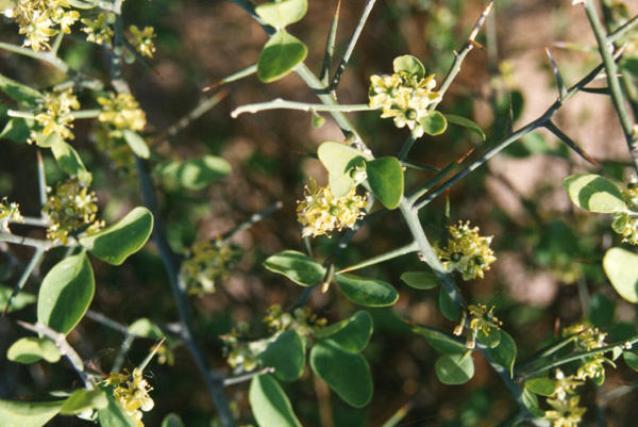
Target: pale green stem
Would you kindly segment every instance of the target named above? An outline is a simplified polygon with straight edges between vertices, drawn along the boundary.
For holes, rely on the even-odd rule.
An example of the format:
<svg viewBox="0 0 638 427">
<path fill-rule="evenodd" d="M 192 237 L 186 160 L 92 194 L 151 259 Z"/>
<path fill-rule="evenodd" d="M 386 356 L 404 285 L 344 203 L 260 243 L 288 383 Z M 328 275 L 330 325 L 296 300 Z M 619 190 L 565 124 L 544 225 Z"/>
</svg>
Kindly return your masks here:
<svg viewBox="0 0 638 427">
<path fill-rule="evenodd" d="M 37 248 L 42 250 L 47 251 L 51 249 L 60 245 L 53 242 L 23 236 L 19 236 L 12 234 L 8 233 L 0 232 L 0 242 L 4 242 Z"/>
<path fill-rule="evenodd" d="M 35 114 L 31 112 L 24 111 L 12 110 L 11 109 L 7 111 L 7 115 L 10 117 L 16 118 L 20 118 L 24 119 L 31 120 L 35 119 Z"/>
<path fill-rule="evenodd" d="M 237 375 L 232 377 L 228 377 L 224 379 L 223 385 L 226 387 L 246 382 L 250 380 L 256 376 L 265 374 L 274 373 L 275 369 L 272 367 L 265 367 L 254 371 Z"/>
<path fill-rule="evenodd" d="M 203 90 L 204 92 L 212 90 L 229 83 L 237 81 L 255 74 L 257 73 L 257 64 L 253 64 L 230 75 L 207 86 Z"/>
<path fill-rule="evenodd" d="M 376 109 L 366 104 L 340 105 L 332 105 L 316 104 L 290 101 L 279 98 L 275 99 L 275 100 L 267 102 L 250 104 L 242 106 L 231 112 L 231 117 L 235 118 L 242 114 L 247 113 L 254 114 L 263 111 L 281 109 L 295 110 L 307 112 L 330 112 L 334 111 L 343 112 L 352 112 L 371 111 Z"/>
<path fill-rule="evenodd" d="M 22 291 L 33 271 L 40 263 L 42 259 L 45 252 L 42 248 L 37 248 L 34 253 L 16 285 L 13 289 L 7 301 L 3 311 L 3 315 L 6 315 L 9 311 L 11 307 L 13 300 L 18 293 Z"/>
<path fill-rule="evenodd" d="M 334 16 L 333 17 L 326 42 L 324 57 L 321 71 L 319 77 L 322 82 L 325 86 L 329 86 L 329 82 L 332 65 L 332 61 L 334 56 L 336 41 L 336 37 L 338 28 L 341 3 L 341 0 L 337 0 L 337 4 Z"/>
<path fill-rule="evenodd" d="M 62 72 L 67 74 L 68 67 L 63 61 L 50 52 L 36 52 L 29 48 L 20 47 L 18 46 L 3 42 L 0 42 L 0 48 L 7 51 L 25 56 L 47 63 L 53 66 Z"/>
<path fill-rule="evenodd" d="M 92 119 L 96 118 L 100 115 L 102 111 L 98 109 L 94 109 L 90 110 L 82 110 L 71 112 L 71 116 L 75 119 Z"/>
<path fill-rule="evenodd" d="M 638 26 L 638 15 L 636 15 L 608 36 L 608 43 L 614 43 Z"/>
<path fill-rule="evenodd" d="M 394 259 L 408 254 L 416 252 L 418 250 L 418 246 L 415 241 L 411 243 L 396 249 L 392 250 L 380 255 L 373 257 L 369 259 L 347 267 L 340 270 L 334 274 L 340 274 L 354 271 L 362 269 L 374 265 Z"/>
</svg>

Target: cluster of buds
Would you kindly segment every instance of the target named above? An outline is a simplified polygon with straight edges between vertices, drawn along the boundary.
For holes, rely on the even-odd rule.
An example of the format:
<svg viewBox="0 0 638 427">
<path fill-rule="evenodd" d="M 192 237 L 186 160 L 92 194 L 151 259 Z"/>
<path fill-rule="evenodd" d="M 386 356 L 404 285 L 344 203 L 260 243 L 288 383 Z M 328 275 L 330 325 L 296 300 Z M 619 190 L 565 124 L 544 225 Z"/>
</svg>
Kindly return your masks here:
<svg viewBox="0 0 638 427">
<path fill-rule="evenodd" d="M 9 232 L 9 222 L 18 222 L 22 221 L 22 216 L 19 209 L 19 205 L 14 202 L 9 203 L 6 197 L 3 197 L 0 201 L 0 231 Z"/>
<path fill-rule="evenodd" d="M 79 102 L 72 89 L 68 89 L 63 91 L 46 93 L 43 97 L 40 102 L 39 112 L 34 117 L 35 121 L 38 126 L 38 130 L 31 133 L 29 143 L 37 142 L 41 138 L 45 139 L 52 135 L 57 135 L 64 140 L 70 140 L 75 137 L 72 131 L 74 119 L 72 111 L 80 108 Z"/>
<path fill-rule="evenodd" d="M 100 45 L 107 46 L 111 46 L 114 33 L 112 26 L 115 21 L 115 15 L 111 13 L 101 12 L 94 18 L 83 18 L 81 21 L 84 26 L 81 31 L 87 34 L 86 38 L 88 42 L 94 43 Z"/>
<path fill-rule="evenodd" d="M 220 240 L 215 241 L 203 240 L 194 244 L 190 249 L 188 258 L 183 262 L 180 274 L 187 292 L 192 295 L 201 296 L 215 292 L 215 282 L 226 277 L 233 264 L 237 259 L 238 252 L 229 245 Z"/>
<path fill-rule="evenodd" d="M 267 340 L 250 341 L 243 338 L 247 332 L 247 325 L 243 324 L 237 328 L 233 328 L 230 333 L 220 337 L 224 345 L 224 352 L 228 364 L 236 373 L 254 371 L 259 365 L 259 360 L 258 355 L 265 350 L 267 344 Z"/>
<path fill-rule="evenodd" d="M 132 37 L 131 43 L 135 48 L 139 54 L 145 57 L 151 58 L 155 55 L 156 49 L 153 40 L 156 36 L 155 33 L 154 28 L 150 26 L 145 26 L 142 30 L 135 25 L 131 25 L 129 28 L 130 33 Z"/>
<path fill-rule="evenodd" d="M 356 187 L 351 189 L 349 193 L 342 197 L 335 197 L 329 187 L 319 187 L 315 181 L 311 180 L 304 190 L 304 198 L 297 203 L 297 220 L 303 227 L 302 235 L 314 237 L 328 234 L 336 230 L 340 231 L 347 228 L 353 228 L 357 221 L 365 216 L 365 209 L 367 205 L 367 197 L 356 194 Z"/>
<path fill-rule="evenodd" d="M 274 305 L 268 308 L 266 316 L 264 318 L 264 322 L 272 332 L 281 332 L 290 329 L 294 329 L 300 336 L 307 336 L 313 333 L 316 328 L 320 328 L 326 326 L 327 320 L 319 317 L 306 307 L 296 309 L 291 313 L 283 311 L 280 305 Z"/>
<path fill-rule="evenodd" d="M 424 67 L 416 58 L 407 56 L 395 59 L 393 66 L 394 73 L 390 75 L 372 75 L 370 79 L 369 98 L 369 104 L 371 108 L 380 109 L 382 118 L 392 118 L 397 128 L 409 127 L 414 138 L 420 138 L 425 132 L 420 122 L 431 114 L 433 108 L 441 99 L 440 94 L 433 90 L 436 86 L 436 81 L 433 74 L 426 76 Z M 412 66 L 406 67 L 405 61 L 408 57 Z"/>
<path fill-rule="evenodd" d="M 45 214 L 50 219 L 50 224 L 47 230 L 47 239 L 54 241 L 60 241 L 63 245 L 67 243 L 70 235 L 76 235 L 84 232 L 89 235 L 98 232 L 104 225 L 103 221 L 97 219 L 97 198 L 95 193 L 89 189 L 85 183 L 76 178 L 71 178 L 55 186 L 55 190 L 48 189 L 50 193 L 43 208 Z"/>
<path fill-rule="evenodd" d="M 136 368 L 130 374 L 127 372 L 121 373 L 113 372 L 104 380 L 104 384 L 113 388 L 113 395 L 125 411 L 134 421 L 136 427 L 144 427 L 142 420 L 143 412 L 147 412 L 153 409 L 154 402 L 148 393 L 153 389 L 144 377 L 142 369 Z"/>
<path fill-rule="evenodd" d="M 97 119 L 109 128 L 109 136 L 113 138 L 121 138 L 123 130 L 142 131 L 146 125 L 146 115 L 135 98 L 129 93 L 110 93 L 106 96 L 97 98 L 102 110 Z"/>
<path fill-rule="evenodd" d="M 452 225 L 448 227 L 449 236 L 445 246 L 437 249 L 437 254 L 443 265 L 449 271 L 458 271 L 462 276 L 463 280 L 470 280 L 484 277 L 485 271 L 489 270 L 491 265 L 496 259 L 490 245 L 493 236 L 480 236 L 478 227 L 470 227 L 469 221 L 464 223 L 460 221 L 457 225 Z"/>
<path fill-rule="evenodd" d="M 462 335 L 465 329 L 467 322 L 467 327 L 469 331 L 466 338 L 466 348 L 471 350 L 475 348 L 476 344 L 476 340 L 479 334 L 484 337 L 488 337 L 493 331 L 500 329 L 502 323 L 494 314 L 495 306 L 488 307 L 483 304 L 473 304 L 468 306 L 467 311 L 463 312 L 460 323 L 455 328 L 453 332 L 456 336 Z"/>
<path fill-rule="evenodd" d="M 71 30 L 71 26 L 79 19 L 80 15 L 78 11 L 72 9 L 69 0 L 17 0 L 14 7 L 5 11 L 5 15 L 14 19 L 19 27 L 19 34 L 24 35 L 25 39 L 23 45 L 29 47 L 34 51 L 40 51 L 46 49 L 50 49 L 50 39 L 55 36 L 61 33 L 68 34 Z"/>
<path fill-rule="evenodd" d="M 638 247 L 638 183 L 630 183 L 627 187 L 623 194 L 626 203 L 629 211 L 617 213 L 612 224 L 612 229 L 617 233 L 622 236 L 624 242 Z"/>
</svg>

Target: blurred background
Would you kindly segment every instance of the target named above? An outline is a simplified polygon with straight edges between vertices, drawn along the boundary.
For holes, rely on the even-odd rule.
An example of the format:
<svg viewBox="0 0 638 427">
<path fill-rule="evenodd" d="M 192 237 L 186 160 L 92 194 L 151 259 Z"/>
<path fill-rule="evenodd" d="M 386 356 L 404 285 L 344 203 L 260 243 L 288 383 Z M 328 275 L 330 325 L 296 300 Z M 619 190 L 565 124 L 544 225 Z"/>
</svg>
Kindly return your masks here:
<svg viewBox="0 0 638 427">
<path fill-rule="evenodd" d="M 154 0 L 125 3 L 125 22 L 156 27 L 157 56 L 147 64 L 138 61 L 125 67 L 125 76 L 148 117 L 148 132 L 155 162 L 218 154 L 233 166 L 231 175 L 199 192 L 161 186 L 160 203 L 171 245 L 180 253 L 197 239 L 218 237 L 254 213 L 281 200 L 283 209 L 233 239 L 242 256 L 228 276 L 216 283 L 216 293 L 192 300 L 198 338 L 214 367 L 227 371 L 219 336 L 244 323 L 256 337 L 266 336 L 262 318 L 273 303 L 289 309 L 303 290 L 266 271 L 260 264 L 269 254 L 285 249 L 304 250 L 294 210 L 309 176 L 326 183 L 325 171 L 314 157 L 320 141 L 344 139 L 338 127 L 327 115 L 325 125 L 314 129 L 309 113 L 277 110 L 231 119 L 230 112 L 240 105 L 277 98 L 315 103 L 312 93 L 295 74 L 268 86 L 251 77 L 223 87 L 225 97 L 218 106 L 173 138 L 161 133 L 196 106 L 204 87 L 255 62 L 267 36 L 241 8 L 228 1 Z M 617 298 L 599 266 L 603 251 L 613 241 L 608 219 L 573 211 L 560 182 L 566 175 L 593 167 L 573 155 L 550 134 L 536 131 L 479 169 L 422 212 L 422 222 L 434 241 L 444 234 L 447 223 L 468 219 L 494 238 L 493 244 L 498 260 L 484 280 L 461 284 L 467 300 L 496 305 L 496 314 L 516 340 L 521 361 L 554 336 L 558 327 L 585 319 L 609 331 L 609 342 L 635 334 L 636 309 Z M 474 354 L 478 374 L 465 386 L 442 386 L 434 375 L 436 352 L 408 328 L 406 321 L 450 330 L 454 327 L 437 312 L 436 293 L 409 289 L 398 281 L 402 272 L 420 268 L 417 256 L 409 256 L 365 270 L 366 276 L 383 278 L 398 287 L 401 297 L 393 309 L 370 310 L 375 320 L 375 334 L 365 353 L 373 370 L 375 389 L 373 401 L 366 409 L 352 409 L 314 383 L 310 372 L 286 389 L 304 426 L 338 427 L 380 426 L 403 406 L 409 411 L 401 426 L 491 426 L 505 419 L 514 406 L 509 395 L 480 354 Z M 486 47 L 473 50 L 439 110 L 472 118 L 487 131 L 488 144 L 542 114 L 557 96 L 545 50 L 549 46 L 567 82 L 574 83 L 599 63 L 585 14 L 567 0 L 501 0 L 479 41 Z M 378 0 L 337 93 L 341 103 L 366 103 L 369 75 L 390 72 L 394 56 L 409 53 L 418 57 L 440 81 L 485 4 L 477 0 Z M 127 325 L 144 316 L 163 326 L 176 321 L 176 311 L 156 248 L 150 245 L 118 269 L 96 261 L 97 294 L 91 308 Z M 609 176 L 624 179 L 628 157 L 618 122 L 608 97 L 582 93 L 566 105 L 556 117 L 556 124 L 596 160 Z M 158 426 L 166 413 L 179 412 L 187 426 L 211 426 L 212 404 L 185 348 L 177 347 L 173 366 L 153 363 L 149 370 L 155 409 L 144 417 L 147 426 Z M 126 155 L 95 143 L 89 122 L 77 122 L 74 144 L 92 172 L 103 218 L 112 221 L 140 202 L 135 174 Z M 45 364 L 25 366 L 6 362 L 5 349 L 25 332 L 17 327 L 12 316 L 0 320 L 0 398 L 29 398 L 76 383 L 73 371 Z M 601 388 L 587 388 L 584 398 L 589 408 L 586 425 L 630 426 L 638 413 L 635 376 L 621 363 Z M 31 146 L 0 140 L 0 194 L 20 203 L 24 215 L 38 215 L 35 151 Z M 398 213 L 382 214 L 360 231 L 337 265 L 345 266 L 407 243 L 409 235 Z M 421 138 L 412 152 L 411 160 L 440 168 L 483 144 L 479 138 L 456 126 L 442 136 Z M 98 370 L 108 371 L 122 340 L 120 335 L 86 318 L 68 340 Z M 289 30 L 310 47 L 307 64 L 318 73 L 336 0 L 311 0 L 308 16 Z M 395 155 L 408 134 L 374 112 L 351 115 L 368 145 L 379 155 Z M 0 73 L 43 89 L 61 81 L 55 71 L 29 59 L 0 51 Z M 62 45 L 61 56 L 74 68 L 106 80 L 107 61 L 100 49 L 72 36 Z M 319 315 L 335 322 L 357 310 L 333 289 L 325 294 L 314 292 L 308 305 Z M 0 282 L 12 287 L 31 251 L 20 247 L 1 246 Z M 363 8 L 364 0 L 342 1 L 337 48 L 344 48 Z M 244 425 L 251 422 L 246 383 L 226 389 Z M 153 340 L 136 340 L 125 365 L 132 368 L 146 356 Z M 5 19 L 0 27 L 1 40 L 20 44 L 16 27 Z M 313 241 L 319 260 L 333 252 L 337 238 Z M 433 174 L 411 171 L 407 184 L 412 189 Z M 50 424 L 58 427 L 89 424 L 62 417 Z M 51 183 L 62 177 L 52 160 L 47 166 Z M 39 270 L 45 272 L 62 255 L 54 252 Z M 13 232 L 38 236 L 39 230 L 17 226 Z M 333 412 L 333 424 L 320 416 L 320 408 Z M 36 275 L 26 288 L 35 293 L 41 276 Z M 627 2 L 629 16 L 638 13 L 637 2 Z M 620 397 L 609 392 L 620 386 L 629 386 Z M 34 319 L 33 307 L 19 316 Z"/>
</svg>

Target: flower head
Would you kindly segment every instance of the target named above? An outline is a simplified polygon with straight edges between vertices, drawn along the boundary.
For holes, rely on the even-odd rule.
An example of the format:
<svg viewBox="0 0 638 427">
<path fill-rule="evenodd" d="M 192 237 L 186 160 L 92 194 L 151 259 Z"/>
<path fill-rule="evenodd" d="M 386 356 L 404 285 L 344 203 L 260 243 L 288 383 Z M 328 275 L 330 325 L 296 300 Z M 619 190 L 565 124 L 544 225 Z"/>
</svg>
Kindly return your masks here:
<svg viewBox="0 0 638 427">
<path fill-rule="evenodd" d="M 0 231 L 9 232 L 9 222 L 22 222 L 22 217 L 19 208 L 18 204 L 14 202 L 9 203 L 7 200 L 7 197 L 3 197 L 0 201 Z"/>
<path fill-rule="evenodd" d="M 153 40 L 156 36 L 153 27 L 147 26 L 140 30 L 136 25 L 132 25 L 128 28 L 133 38 L 132 43 L 136 50 L 143 56 L 150 58 L 154 56 L 156 49 Z"/>
<path fill-rule="evenodd" d="M 114 32 L 111 26 L 114 21 L 114 15 L 109 13 L 102 12 L 98 14 L 95 19 L 89 19 L 87 18 L 80 20 L 84 26 L 81 31 L 87 34 L 87 41 L 100 45 L 111 46 Z"/>
<path fill-rule="evenodd" d="M 95 193 L 89 190 L 86 184 L 77 178 L 72 178 L 57 185 L 53 191 L 51 190 L 44 208 L 44 213 L 49 217 L 51 224 L 47 230 L 47 239 L 66 244 L 70 235 L 82 233 L 93 234 L 100 230 L 104 225 L 103 221 L 97 220 L 97 198 Z"/>
<path fill-rule="evenodd" d="M 457 225 L 452 225 L 448 227 L 449 236 L 446 246 L 437 249 L 438 256 L 445 268 L 449 270 L 455 270 L 462 274 L 463 280 L 470 280 L 484 277 L 484 273 L 496 259 L 490 245 L 492 238 L 491 236 L 486 237 L 480 236 L 478 227 L 470 227 L 469 221 L 464 223 L 460 221 Z"/>
<path fill-rule="evenodd" d="M 545 412 L 545 419 L 552 422 L 552 427 L 577 427 L 582 420 L 582 416 L 586 413 L 586 408 L 579 405 L 580 401 L 580 396 L 574 396 L 564 399 L 548 399 L 547 403 L 553 408 Z"/>
<path fill-rule="evenodd" d="M 113 387 L 113 395 L 118 401 L 122 407 L 135 422 L 137 427 L 143 427 L 142 416 L 142 412 L 147 412 L 153 409 L 154 403 L 149 393 L 152 389 L 147 380 L 144 378 L 142 370 L 135 368 L 131 374 L 125 373 L 111 373 L 104 381 L 105 384 Z"/>
<path fill-rule="evenodd" d="M 79 12 L 71 9 L 70 3 L 66 0 L 18 0 L 10 14 L 19 26 L 19 34 L 24 35 L 25 39 L 23 45 L 30 47 L 35 51 L 39 51 L 50 48 L 49 39 L 60 33 L 70 33 L 70 28 L 79 18 Z"/>
<path fill-rule="evenodd" d="M 358 220 L 364 216 L 367 203 L 366 197 L 356 194 L 356 188 L 352 188 L 348 194 L 342 197 L 335 197 L 329 187 L 319 187 L 315 181 L 311 180 L 304 190 L 304 199 L 297 203 L 297 219 L 303 227 L 302 235 L 315 237 L 328 234 L 335 230 L 341 230 L 345 228 L 352 228 Z"/>
<path fill-rule="evenodd" d="M 315 328 L 325 326 L 326 322 L 326 318 L 320 318 L 307 307 L 299 308 L 295 309 L 292 313 L 282 310 L 281 305 L 274 305 L 269 307 L 266 315 L 264 318 L 264 322 L 271 331 L 280 332 L 290 329 L 294 329 L 300 336 L 306 336 L 312 333 Z"/>
<path fill-rule="evenodd" d="M 98 102 L 102 107 L 102 111 L 98 117 L 99 121 L 113 128 L 111 133 L 113 137 L 121 137 L 120 131 L 125 130 L 139 131 L 143 130 L 146 125 L 146 116 L 143 110 L 141 110 L 139 105 L 135 98 L 129 93 L 119 93 L 117 94 L 111 93 L 107 96 L 98 98 Z"/>
<path fill-rule="evenodd" d="M 74 139 L 74 135 L 72 131 L 74 119 L 71 111 L 81 108 L 79 102 L 72 89 L 68 89 L 60 92 L 51 92 L 44 95 L 41 101 L 40 108 L 40 112 L 35 115 L 35 121 L 39 127 L 39 131 L 33 131 L 28 142 L 33 142 L 42 136 L 47 137 L 55 134 L 64 140 L 70 140 Z"/>
<path fill-rule="evenodd" d="M 181 275 L 188 293 L 199 296 L 215 292 L 215 281 L 225 277 L 229 271 L 238 254 L 232 247 L 220 240 L 213 242 L 208 240 L 204 240 L 195 243 L 191 248 L 189 257 L 182 263 Z"/>
</svg>

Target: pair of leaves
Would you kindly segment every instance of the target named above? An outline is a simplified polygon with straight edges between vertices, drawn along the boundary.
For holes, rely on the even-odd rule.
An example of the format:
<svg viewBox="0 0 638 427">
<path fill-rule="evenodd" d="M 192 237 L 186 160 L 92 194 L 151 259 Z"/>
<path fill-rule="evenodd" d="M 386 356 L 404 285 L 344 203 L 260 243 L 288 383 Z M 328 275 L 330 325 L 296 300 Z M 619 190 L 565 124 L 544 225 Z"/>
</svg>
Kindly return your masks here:
<svg viewBox="0 0 638 427">
<path fill-rule="evenodd" d="M 371 191 L 380 202 L 388 209 L 394 209 L 398 207 L 403 196 L 404 190 L 404 174 L 400 161 L 394 157 L 386 157 L 370 160 L 360 151 L 341 143 L 326 140 L 318 149 L 318 157 L 329 173 L 329 187 L 335 197 L 342 197 L 348 194 L 357 183 L 352 173 L 358 169 L 365 167 L 368 181 Z"/>
<path fill-rule="evenodd" d="M 212 183 L 228 175 L 231 171 L 231 166 L 227 161 L 220 157 L 210 155 L 206 155 L 198 159 L 194 159 L 181 162 L 175 161 L 168 162 L 161 165 L 156 169 L 156 173 L 159 177 L 164 187 L 170 190 L 176 190 L 183 189 L 195 191 L 201 190 Z"/>
<path fill-rule="evenodd" d="M 7 351 L 7 359 L 17 363 L 28 364 L 32 364 L 44 359 L 46 362 L 55 363 L 59 361 L 61 357 L 60 351 L 56 346 L 54 342 L 47 338 L 30 337 L 26 337 L 18 340 L 11 345 Z"/>
<path fill-rule="evenodd" d="M 393 305 L 398 299 L 398 294 L 395 288 L 388 283 L 377 279 L 370 279 L 350 274 L 337 274 L 335 278 L 341 292 L 353 303 L 370 307 L 384 307 Z M 299 285 L 306 287 L 319 285 L 323 280 L 326 274 L 326 268 L 301 252 L 291 250 L 287 250 L 271 256 L 264 262 L 264 266 L 271 272 L 282 275 Z"/>
</svg>

